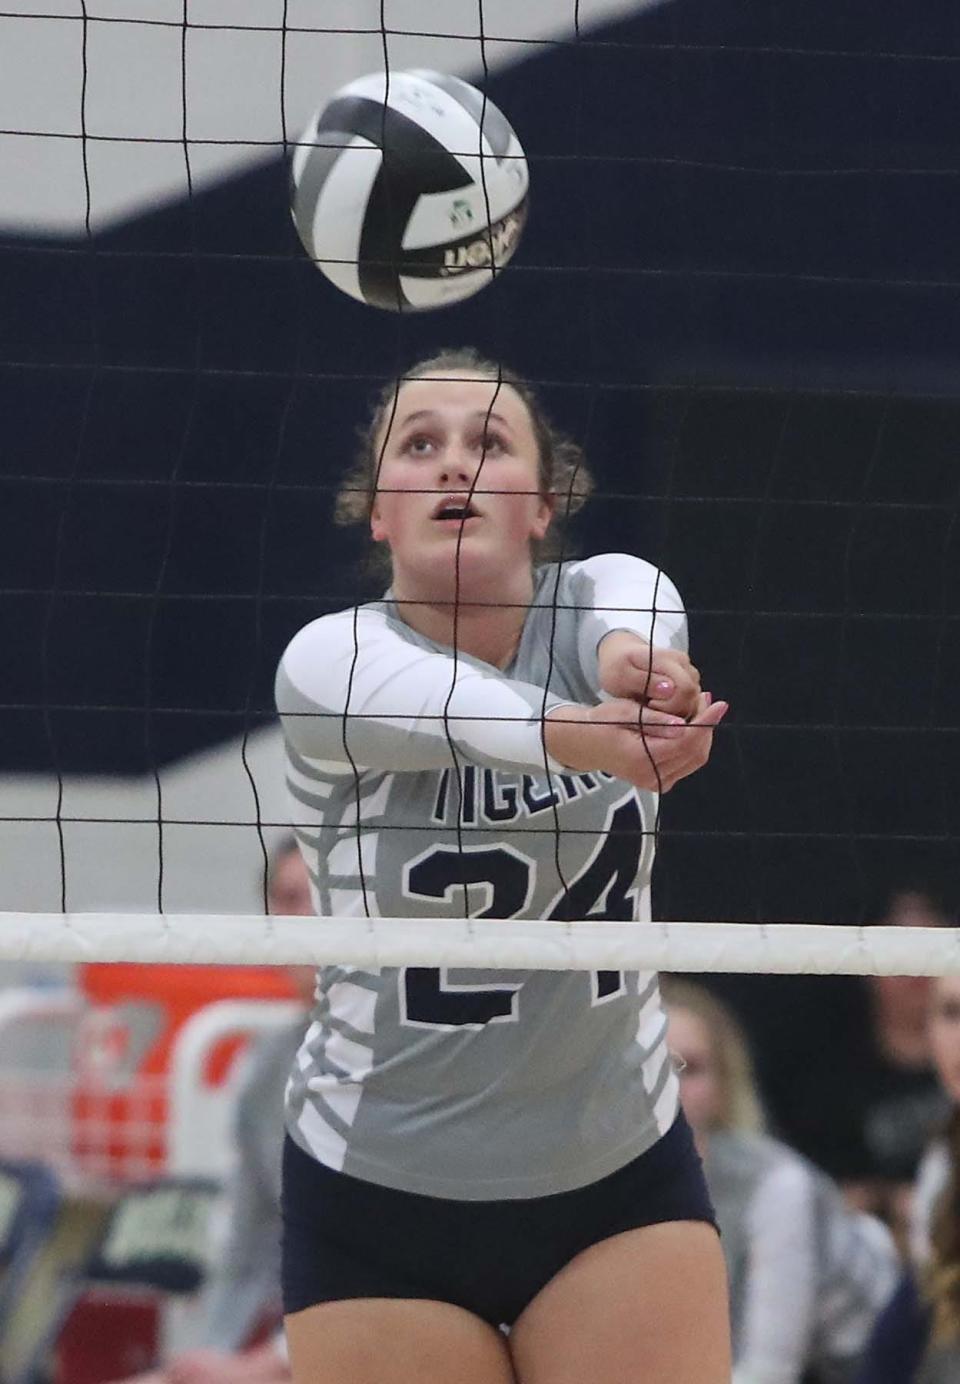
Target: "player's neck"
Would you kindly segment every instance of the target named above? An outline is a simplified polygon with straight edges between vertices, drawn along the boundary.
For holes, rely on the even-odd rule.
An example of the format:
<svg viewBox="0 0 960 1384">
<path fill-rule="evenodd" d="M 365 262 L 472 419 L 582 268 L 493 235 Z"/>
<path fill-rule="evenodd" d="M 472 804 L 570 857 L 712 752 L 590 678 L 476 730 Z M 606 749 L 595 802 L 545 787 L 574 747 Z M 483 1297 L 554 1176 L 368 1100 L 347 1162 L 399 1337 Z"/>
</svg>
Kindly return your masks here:
<svg viewBox="0 0 960 1384">
<path fill-rule="evenodd" d="M 393 593 L 401 618 L 417 632 L 438 643 L 452 647 L 499 668 L 505 668 L 514 657 L 533 595 L 533 574 L 527 570 L 510 583 L 498 581 L 495 592 L 472 586 L 459 592 L 459 602 L 455 604 L 450 594 L 439 595 L 417 589 L 415 583 L 394 580 Z"/>
</svg>

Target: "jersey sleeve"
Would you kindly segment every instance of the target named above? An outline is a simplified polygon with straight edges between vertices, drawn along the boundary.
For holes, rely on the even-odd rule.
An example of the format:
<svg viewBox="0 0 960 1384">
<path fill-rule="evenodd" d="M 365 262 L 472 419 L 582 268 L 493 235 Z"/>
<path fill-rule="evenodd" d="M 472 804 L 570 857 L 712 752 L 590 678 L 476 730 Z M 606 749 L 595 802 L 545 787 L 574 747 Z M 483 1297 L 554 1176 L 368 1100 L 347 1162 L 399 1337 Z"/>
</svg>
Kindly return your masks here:
<svg viewBox="0 0 960 1384">
<path fill-rule="evenodd" d="M 687 616 L 677 588 L 662 570 L 639 558 L 614 552 L 570 564 L 573 603 L 579 612 L 578 649 L 581 669 L 590 686 L 597 689 L 599 682 L 597 651 L 604 635 L 624 629 L 638 635 L 654 647 L 688 651 Z"/>
<path fill-rule="evenodd" d="M 450 767 L 459 758 L 490 768 L 561 772 L 562 767 L 545 752 L 541 721 L 547 712 L 568 702 L 535 686 L 499 675 L 495 669 L 463 655 L 457 658 L 406 639 L 382 611 L 361 607 L 315 620 L 294 636 L 281 661 L 276 682 L 276 701 L 288 746 L 304 757 L 344 766 L 389 771 L 415 771 Z"/>
</svg>

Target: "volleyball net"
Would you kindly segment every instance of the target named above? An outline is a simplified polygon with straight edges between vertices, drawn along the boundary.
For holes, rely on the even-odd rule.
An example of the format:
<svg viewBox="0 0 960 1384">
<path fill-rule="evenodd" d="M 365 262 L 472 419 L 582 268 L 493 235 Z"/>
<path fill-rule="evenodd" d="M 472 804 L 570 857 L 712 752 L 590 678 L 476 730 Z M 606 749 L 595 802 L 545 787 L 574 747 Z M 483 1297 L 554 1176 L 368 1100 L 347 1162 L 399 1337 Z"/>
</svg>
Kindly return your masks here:
<svg viewBox="0 0 960 1384">
<path fill-rule="evenodd" d="M 10 291 L 9 329 L 2 344 L 5 659 L 2 677 L 2 958 L 266 961 L 362 956 L 454 957 L 447 964 L 658 965 L 671 969 L 949 970 L 947 938 L 785 925 L 789 919 L 859 920 L 883 884 L 952 877 L 958 846 L 958 409 L 949 364 L 957 283 L 949 236 L 956 65 L 948 24 L 920 50 L 891 24 L 875 42 L 854 43 L 836 28 L 720 32 L 680 3 L 462 4 L 329 4 L 319 25 L 314 6 L 288 0 L 268 22 L 229 3 L 196 8 L 20 5 L 0 18 L 11 74 L 0 138 L 5 180 L 0 259 Z M 263 917 L 259 873 L 286 820 L 270 686 L 281 649 L 304 622 L 356 599 L 354 538 L 330 525 L 338 474 L 372 388 L 450 338 L 477 343 L 532 378 L 599 473 L 579 547 L 639 552 L 677 579 L 689 610 L 695 658 L 715 692 L 733 704 L 709 768 L 663 801 L 654 911 L 690 923 L 621 930 L 620 924 L 456 924 L 448 936 L 416 920 L 304 924 Z M 502 281 L 453 313 L 392 318 L 341 300 L 304 257 L 290 223 L 286 183 L 289 148 L 310 112 L 347 79 L 382 67 L 454 70 L 487 89 L 519 133 L 531 168 L 531 221 Z"/>
<path fill-rule="evenodd" d="M 948 975 L 960 971 L 957 928 L 875 926 L 890 888 L 935 888 L 955 916 L 960 845 L 960 425 L 955 214 L 960 94 L 953 0 L 927 0 L 923 37 L 881 3 L 860 35 L 832 0 L 790 8 L 601 0 L 275 0 L 20 1 L 0 15 L 0 1099 L 0 1155 L 43 1160 L 86 1195 L 166 1174 L 226 1175 L 242 1047 L 298 1009 L 279 968 L 302 965 L 833 976 Z M 689 614 L 692 654 L 711 690 L 731 703 L 708 766 L 661 800 L 651 921 L 269 916 L 265 869 L 291 822 L 272 682 L 283 648 L 306 622 L 373 596 L 356 535 L 333 524 L 336 497 L 374 393 L 437 349 L 468 345 L 532 382 L 556 422 L 583 447 L 597 485 L 573 528 L 578 553 L 638 553 L 676 581 Z M 476 297 L 441 312 L 390 314 L 347 301 L 311 265 L 290 222 L 290 156 L 311 115 L 348 81 L 381 70 L 431 69 L 473 82 L 513 125 L 530 167 L 530 216 L 510 266 Z M 460 786 L 475 841 L 504 837 L 503 801 L 468 764 Z M 532 828 L 555 830 L 547 775 L 514 786 Z"/>
<path fill-rule="evenodd" d="M 742 923 L 629 923 L 601 920 L 563 922 L 479 919 L 362 918 L 115 914 L 0 914 L 0 960 L 212 965 L 402 967 L 599 971 L 646 970 L 705 973 L 933 976 L 960 973 L 960 927 L 765 925 Z"/>
</svg>

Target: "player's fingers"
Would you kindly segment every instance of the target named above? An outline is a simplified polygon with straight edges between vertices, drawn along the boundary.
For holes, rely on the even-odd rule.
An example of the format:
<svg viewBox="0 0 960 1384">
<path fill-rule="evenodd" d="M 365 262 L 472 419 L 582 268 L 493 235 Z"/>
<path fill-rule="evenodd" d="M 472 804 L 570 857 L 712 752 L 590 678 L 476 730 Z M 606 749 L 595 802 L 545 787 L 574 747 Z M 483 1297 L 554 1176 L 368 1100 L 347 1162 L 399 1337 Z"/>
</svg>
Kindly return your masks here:
<svg viewBox="0 0 960 1384">
<path fill-rule="evenodd" d="M 651 733 L 671 737 L 678 735 L 687 727 L 682 717 L 666 712 L 639 706 L 636 702 L 625 698 L 616 698 L 599 704 L 590 712 L 590 719 L 601 723 L 618 725 L 629 731 Z"/>
<path fill-rule="evenodd" d="M 679 739 L 687 728 L 682 717 L 646 706 L 641 709 L 637 724 L 641 736 L 665 739 Z"/>
<path fill-rule="evenodd" d="M 676 764 L 681 771 L 681 776 L 685 776 L 706 764 L 712 750 L 714 732 L 729 709 L 729 705 L 723 701 L 705 707 L 686 728 L 686 734 L 682 743 L 677 746 Z"/>
<path fill-rule="evenodd" d="M 632 686 L 638 694 L 650 699 L 669 700 L 677 689 L 676 671 L 672 666 L 657 668 L 639 653 L 632 656 Z"/>
<path fill-rule="evenodd" d="M 672 744 L 663 747 L 655 767 L 662 779 L 672 787 L 675 782 L 702 767 L 708 760 L 711 752 L 714 731 L 730 708 L 727 702 L 709 703 L 709 694 L 701 694 L 701 708 L 694 720 L 685 726 L 683 735 Z"/>
<path fill-rule="evenodd" d="M 680 650 L 636 644 L 629 651 L 629 657 L 637 666 L 651 668 L 655 670 L 661 669 L 667 674 L 671 668 L 681 670 L 692 670 L 697 676 L 695 667 L 687 654 Z"/>
<path fill-rule="evenodd" d="M 682 726 L 679 734 L 670 733 L 666 727 L 662 735 L 652 735 L 642 726 L 640 736 L 633 736 L 634 748 L 626 752 L 621 775 L 640 787 L 651 788 L 661 792 L 669 791 L 681 779 L 695 772 L 707 762 L 711 751 L 714 731 L 729 709 L 729 704 L 723 701 L 712 703 L 708 692 L 699 695 L 697 714 L 691 722 Z M 645 717 L 657 715 L 649 708 L 645 708 Z"/>
<path fill-rule="evenodd" d="M 652 693 L 662 689 L 665 696 L 675 687 L 700 686 L 700 672 L 687 656 L 679 651 L 658 649 L 646 650 L 638 648 L 630 653 L 629 658 L 634 669 L 648 679 Z"/>
<path fill-rule="evenodd" d="M 638 695 L 637 699 L 653 709 L 681 716 L 685 722 L 694 714 L 696 707 L 696 693 L 693 688 L 684 690 L 677 689 L 668 697 L 652 696 L 648 698 L 644 698 Z"/>
<path fill-rule="evenodd" d="M 688 727 L 698 726 L 707 726 L 714 727 L 721 722 L 729 710 L 729 704 L 722 700 L 714 702 L 710 700 L 710 693 L 702 693 L 701 698 L 701 705 L 693 719 L 688 723 Z"/>
<path fill-rule="evenodd" d="M 655 668 L 645 690 L 638 691 L 635 695 L 653 708 L 684 716 L 686 721 L 696 709 L 700 689 L 699 674 L 685 657 L 671 652 L 667 656 L 658 650 L 657 658 L 665 660 Z"/>
</svg>

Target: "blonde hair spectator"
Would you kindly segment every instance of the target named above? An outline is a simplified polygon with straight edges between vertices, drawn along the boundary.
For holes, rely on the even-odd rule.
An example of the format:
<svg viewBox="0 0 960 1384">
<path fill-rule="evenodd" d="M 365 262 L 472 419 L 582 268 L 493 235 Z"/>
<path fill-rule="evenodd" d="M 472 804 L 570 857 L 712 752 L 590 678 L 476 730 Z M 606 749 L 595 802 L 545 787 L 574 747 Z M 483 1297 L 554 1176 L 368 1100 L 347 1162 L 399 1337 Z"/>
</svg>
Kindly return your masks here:
<svg viewBox="0 0 960 1384">
<path fill-rule="evenodd" d="M 762 1133 L 767 1125 L 759 1099 L 752 1061 L 744 1034 L 729 1010 L 706 990 L 692 983 L 671 977 L 663 977 L 661 986 L 664 1002 L 670 1008 L 685 1010 L 699 1020 L 708 1036 L 717 1089 L 718 1105 L 714 1127 L 750 1133 Z"/>
</svg>

